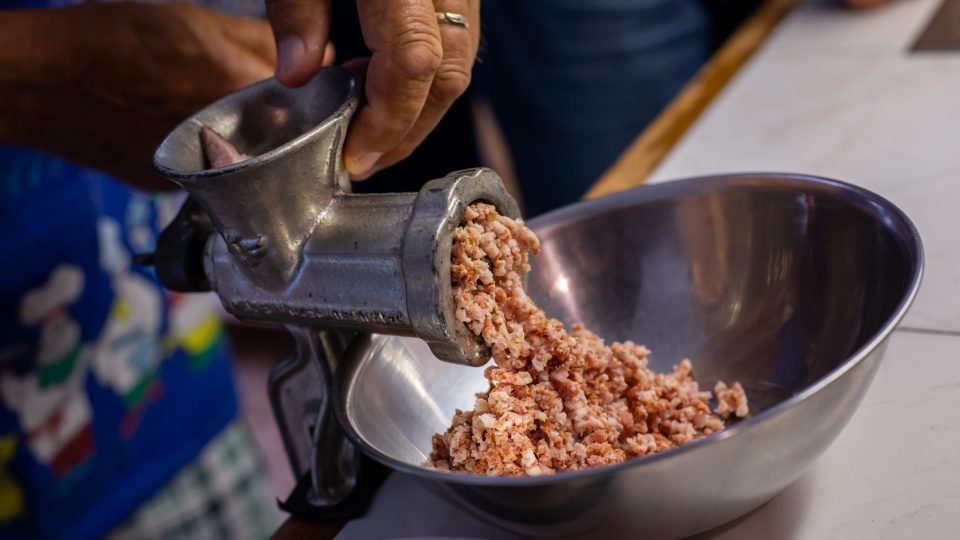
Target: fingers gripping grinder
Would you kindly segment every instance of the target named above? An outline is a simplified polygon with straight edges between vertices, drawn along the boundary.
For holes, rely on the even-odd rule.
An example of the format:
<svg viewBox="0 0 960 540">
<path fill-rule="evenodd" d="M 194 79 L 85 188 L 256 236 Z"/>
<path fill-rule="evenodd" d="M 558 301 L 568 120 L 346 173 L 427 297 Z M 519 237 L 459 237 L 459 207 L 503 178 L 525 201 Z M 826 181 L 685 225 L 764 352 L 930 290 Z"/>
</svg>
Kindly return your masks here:
<svg viewBox="0 0 960 540">
<path fill-rule="evenodd" d="M 351 337 L 359 332 L 416 336 L 426 341 L 438 359 L 479 366 L 489 358 L 476 338 L 455 318 L 450 279 L 451 238 L 466 205 L 479 200 L 494 204 L 504 216 L 519 217 L 518 207 L 493 171 L 482 169 L 460 171 L 426 183 L 418 193 L 352 194 L 340 155 L 350 120 L 358 104 L 358 83 L 348 71 L 326 67 L 305 88 L 287 89 L 272 79 L 250 86 L 213 104 L 180 124 L 162 143 L 154 155 L 157 171 L 185 188 L 190 196 L 173 223 L 161 235 L 154 258 L 158 277 L 168 288 L 179 291 L 215 291 L 228 312 L 241 319 L 284 324 L 295 338 L 296 354 L 273 367 L 268 391 L 294 473 L 304 483 L 309 477 L 308 504 L 319 508 L 341 503 L 355 487 L 359 455 L 342 435 L 329 407 L 332 374 Z M 199 132 L 203 124 L 211 127 L 254 158 L 223 168 L 207 169 Z"/>
</svg>

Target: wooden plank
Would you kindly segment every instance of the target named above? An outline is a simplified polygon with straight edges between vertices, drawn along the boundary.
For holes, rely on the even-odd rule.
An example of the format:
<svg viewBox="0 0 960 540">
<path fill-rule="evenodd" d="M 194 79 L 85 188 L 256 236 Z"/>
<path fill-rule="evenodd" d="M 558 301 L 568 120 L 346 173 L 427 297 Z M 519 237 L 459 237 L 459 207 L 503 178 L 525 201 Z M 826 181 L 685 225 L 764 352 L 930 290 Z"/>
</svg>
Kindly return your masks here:
<svg viewBox="0 0 960 540">
<path fill-rule="evenodd" d="M 334 538 L 345 525 L 344 521 L 340 520 L 321 522 L 314 522 L 305 520 L 295 517 L 289 517 L 272 536 L 272 540 L 330 540 Z"/>
<path fill-rule="evenodd" d="M 933 17 L 915 44 L 912 50 L 916 52 L 960 52 L 960 0 L 944 0 L 943 4 Z"/>
<path fill-rule="evenodd" d="M 769 34 L 797 2 L 797 0 L 767 0 L 725 43 L 698 72 L 685 87 L 588 191 L 584 198 L 593 198 L 638 186 L 644 183 L 652 172 L 727 83 L 760 46 Z"/>
</svg>

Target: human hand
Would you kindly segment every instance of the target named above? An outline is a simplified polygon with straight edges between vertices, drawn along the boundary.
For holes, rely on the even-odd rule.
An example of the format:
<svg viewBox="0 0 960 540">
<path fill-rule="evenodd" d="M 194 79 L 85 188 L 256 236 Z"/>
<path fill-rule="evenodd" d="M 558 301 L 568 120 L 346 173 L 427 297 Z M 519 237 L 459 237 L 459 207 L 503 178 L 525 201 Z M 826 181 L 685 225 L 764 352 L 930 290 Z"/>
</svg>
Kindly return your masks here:
<svg viewBox="0 0 960 540">
<path fill-rule="evenodd" d="M 19 54 L 31 61 L 15 70 L 16 90 L 4 84 L 3 97 L 9 97 L 21 126 L 3 126 L 0 133 L 11 142 L 41 149 L 89 167 L 102 170 L 140 187 L 155 188 L 174 187 L 153 172 L 152 155 L 160 140 L 179 122 L 202 107 L 232 91 L 272 75 L 275 64 L 275 51 L 269 24 L 258 20 L 229 16 L 189 4 L 160 4 L 111 3 L 20 13 L 22 25 L 4 25 L 11 32 L 21 26 L 28 36 Z M 40 35 L 44 40 L 28 39 Z"/>
<path fill-rule="evenodd" d="M 351 63 L 350 67 L 365 73 L 365 102 L 355 115 L 345 144 L 344 157 L 346 168 L 354 178 L 362 179 L 407 157 L 436 126 L 449 107 L 468 87 L 479 43 L 479 0 L 358 0 L 358 13 L 365 42 L 373 53 L 371 59 Z M 276 38 L 278 54 L 277 79 L 288 86 L 304 85 L 319 69 L 329 34 L 331 8 L 329 0 L 266 0 L 267 12 Z M 468 28 L 459 25 L 438 23 L 436 12 L 452 12 L 464 15 L 470 23 Z"/>
</svg>

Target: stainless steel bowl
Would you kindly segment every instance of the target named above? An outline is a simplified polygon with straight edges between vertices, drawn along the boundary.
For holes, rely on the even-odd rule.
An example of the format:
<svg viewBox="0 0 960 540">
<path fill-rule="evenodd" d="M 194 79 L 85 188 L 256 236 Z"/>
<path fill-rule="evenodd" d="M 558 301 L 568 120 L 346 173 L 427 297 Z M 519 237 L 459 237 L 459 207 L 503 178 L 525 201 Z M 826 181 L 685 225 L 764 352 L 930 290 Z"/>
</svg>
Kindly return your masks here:
<svg viewBox="0 0 960 540">
<path fill-rule="evenodd" d="M 860 402 L 880 362 L 887 337 L 901 319 L 918 290 L 922 271 L 922 245 L 916 229 L 900 210 L 872 192 L 831 180 L 780 173 L 699 178 L 650 186 L 566 207 L 530 222 L 542 241 L 542 254 L 534 260 L 528 288 L 541 307 L 567 324 L 580 320 L 609 341 L 631 339 L 652 348 L 652 368 L 665 371 L 684 357 L 691 357 L 700 384 L 711 389 L 717 379 L 742 381 L 751 402 L 752 416 L 726 430 L 671 451 L 605 467 L 536 478 L 485 477 L 435 471 L 420 466 L 429 457 L 431 435 L 448 427 L 455 408 L 472 408 L 474 393 L 486 388 L 481 369 L 443 363 L 433 358 L 425 344 L 413 339 L 377 335 L 358 343 L 338 373 L 336 409 L 348 436 L 368 455 L 400 472 L 413 475 L 469 511 L 507 529 L 537 536 L 570 535 L 586 531 L 597 538 L 628 529 L 645 538 L 682 537 L 710 529 L 754 509 L 796 480 L 838 435 Z"/>
</svg>

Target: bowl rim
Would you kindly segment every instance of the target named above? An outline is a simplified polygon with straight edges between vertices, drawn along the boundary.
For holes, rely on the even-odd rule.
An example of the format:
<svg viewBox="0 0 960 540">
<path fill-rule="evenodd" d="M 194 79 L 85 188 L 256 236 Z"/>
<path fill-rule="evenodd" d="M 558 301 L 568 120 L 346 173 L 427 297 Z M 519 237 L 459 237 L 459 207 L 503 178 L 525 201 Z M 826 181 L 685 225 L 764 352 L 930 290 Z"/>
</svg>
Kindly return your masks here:
<svg viewBox="0 0 960 540">
<path fill-rule="evenodd" d="M 750 416 L 718 432 L 665 451 L 626 460 L 619 463 L 541 476 L 490 476 L 437 470 L 409 464 L 385 454 L 366 442 L 350 423 L 346 413 L 345 372 L 354 370 L 360 345 L 356 339 L 345 355 L 346 365 L 336 371 L 333 387 L 335 415 L 348 439 L 367 455 L 394 470 L 427 480 L 464 485 L 497 487 L 546 485 L 581 479 L 611 475 L 626 469 L 652 464 L 716 444 L 759 426 L 797 406 L 841 378 L 871 354 L 885 341 L 902 319 L 917 295 L 922 278 L 924 263 L 922 240 L 915 226 L 902 210 L 885 198 L 867 189 L 837 180 L 807 174 L 750 172 L 690 177 L 642 186 L 579 202 L 548 212 L 529 221 L 528 225 L 538 233 L 566 222 L 613 210 L 668 198 L 689 196 L 733 189 L 765 189 L 790 190 L 832 196 L 859 207 L 876 217 L 890 230 L 894 231 L 912 264 L 910 279 L 903 295 L 893 312 L 875 333 L 838 365 L 806 388 L 755 415 Z M 381 340 L 393 336 L 379 336 Z"/>
</svg>

